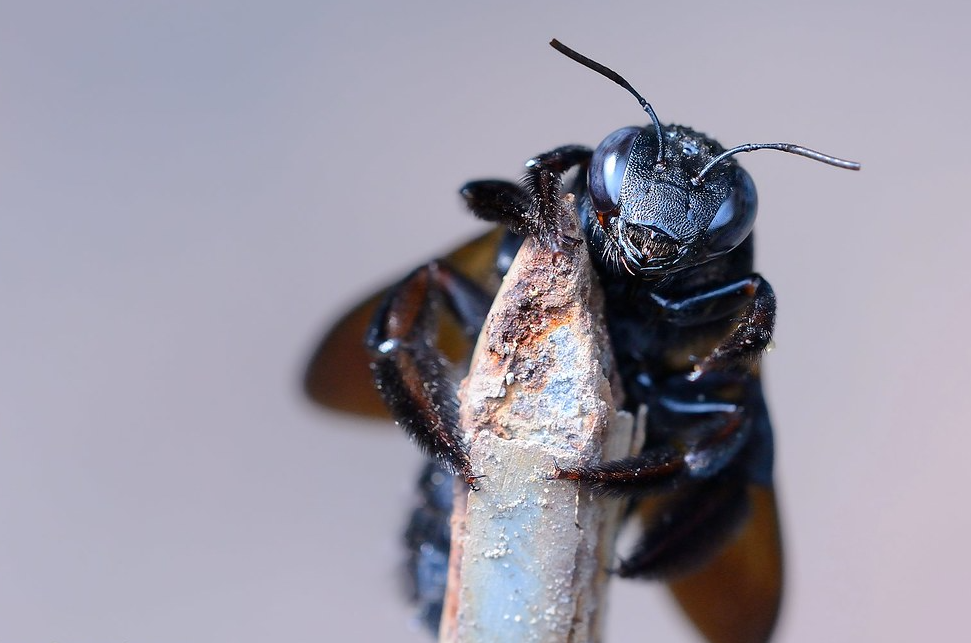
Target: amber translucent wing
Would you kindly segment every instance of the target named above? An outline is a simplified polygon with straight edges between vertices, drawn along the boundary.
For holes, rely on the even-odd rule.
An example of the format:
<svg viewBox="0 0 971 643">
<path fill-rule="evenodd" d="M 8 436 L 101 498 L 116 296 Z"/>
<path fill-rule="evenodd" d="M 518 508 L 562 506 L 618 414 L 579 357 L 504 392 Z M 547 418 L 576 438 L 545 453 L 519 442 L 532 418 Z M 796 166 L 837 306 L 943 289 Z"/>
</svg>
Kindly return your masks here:
<svg viewBox="0 0 971 643">
<path fill-rule="evenodd" d="M 752 513 L 738 538 L 729 545 L 710 563 L 700 570 L 669 582 L 671 590 L 683 609 L 697 627 L 711 643 L 763 643 L 769 639 L 777 619 L 781 598 L 783 574 L 782 565 L 782 550 L 776 502 L 773 490 L 769 487 L 751 484 L 749 490 L 752 507 Z"/>
<path fill-rule="evenodd" d="M 304 376 L 304 388 L 307 395 L 318 404 L 333 409 L 351 413 L 379 417 L 389 417 L 384 405 L 374 388 L 370 367 L 370 359 L 364 347 L 363 338 L 377 307 L 385 296 L 387 287 L 356 306 L 336 322 L 324 336 L 309 363 Z M 498 286 L 495 264 L 499 244 L 504 234 L 504 229 L 496 228 L 457 249 L 444 257 L 445 261 L 490 292 L 495 292 Z M 447 356 L 455 362 L 463 362 L 470 349 L 470 344 L 455 323 L 443 315 L 443 321 L 439 330 L 439 346 Z"/>
</svg>

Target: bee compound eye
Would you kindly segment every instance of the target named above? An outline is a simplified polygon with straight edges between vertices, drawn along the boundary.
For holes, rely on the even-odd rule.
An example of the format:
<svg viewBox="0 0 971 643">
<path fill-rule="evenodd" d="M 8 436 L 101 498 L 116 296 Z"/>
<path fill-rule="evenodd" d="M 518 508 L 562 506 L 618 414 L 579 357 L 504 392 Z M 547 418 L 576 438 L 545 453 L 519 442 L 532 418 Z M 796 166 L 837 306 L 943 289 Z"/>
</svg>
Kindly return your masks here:
<svg viewBox="0 0 971 643">
<path fill-rule="evenodd" d="M 757 195 L 755 186 L 749 174 L 743 169 L 739 167 L 729 193 L 720 205 L 715 216 L 707 230 L 707 249 L 712 255 L 722 254 L 735 248 L 746 238 L 753 228 L 757 207 Z"/>
<path fill-rule="evenodd" d="M 620 201 L 620 193 L 632 148 L 637 137 L 644 128 L 630 126 L 620 129 L 607 136 L 596 149 L 592 156 L 588 172 L 588 182 L 591 201 L 602 222 L 604 216 L 616 216 Z"/>
</svg>

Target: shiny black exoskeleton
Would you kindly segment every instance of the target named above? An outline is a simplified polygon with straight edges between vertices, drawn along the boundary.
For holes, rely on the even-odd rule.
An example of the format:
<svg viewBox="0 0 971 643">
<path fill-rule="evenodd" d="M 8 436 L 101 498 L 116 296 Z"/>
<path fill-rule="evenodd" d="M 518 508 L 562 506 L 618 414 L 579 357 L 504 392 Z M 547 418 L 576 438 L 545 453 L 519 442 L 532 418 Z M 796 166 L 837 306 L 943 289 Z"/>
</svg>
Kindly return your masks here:
<svg viewBox="0 0 971 643">
<path fill-rule="evenodd" d="M 571 185 L 588 245 L 605 293 L 606 318 L 630 412 L 648 407 L 647 442 L 639 455 L 586 468 L 555 469 L 551 476 L 633 499 L 630 512 L 643 522 L 642 536 L 614 571 L 623 577 L 667 577 L 682 606 L 710 640 L 717 642 L 765 641 L 773 628 L 781 590 L 781 553 L 772 484 L 772 434 L 760 383 L 759 360 L 771 341 L 776 305 L 772 288 L 753 268 L 752 230 L 757 204 L 754 182 L 732 156 L 768 147 L 855 170 L 858 165 L 790 144 L 748 144 L 727 151 L 709 137 L 683 126 L 661 124 L 650 105 L 618 74 L 554 41 L 554 48 L 627 88 L 652 118 L 648 127 L 625 127 L 607 136 L 596 149 L 564 146 L 529 160 L 523 183 L 491 180 L 468 183 L 461 191 L 474 215 L 505 225 L 509 232 L 494 247 L 495 274 L 504 274 L 524 235 L 537 235 L 556 249 L 577 243 L 560 229 L 562 176 L 573 168 L 580 168 Z M 394 419 L 435 459 L 422 478 L 422 504 L 414 513 L 407 535 L 416 594 L 429 627 L 437 624 L 447 550 L 447 498 L 441 476 L 445 471 L 460 475 L 474 490 L 477 478 L 457 425 L 456 376 L 435 342 L 440 307 L 444 304 L 468 338 L 478 335 L 493 295 L 480 281 L 464 276 L 461 263 L 442 260 L 421 267 L 390 289 L 378 307 L 366 335 L 374 381 Z"/>
</svg>

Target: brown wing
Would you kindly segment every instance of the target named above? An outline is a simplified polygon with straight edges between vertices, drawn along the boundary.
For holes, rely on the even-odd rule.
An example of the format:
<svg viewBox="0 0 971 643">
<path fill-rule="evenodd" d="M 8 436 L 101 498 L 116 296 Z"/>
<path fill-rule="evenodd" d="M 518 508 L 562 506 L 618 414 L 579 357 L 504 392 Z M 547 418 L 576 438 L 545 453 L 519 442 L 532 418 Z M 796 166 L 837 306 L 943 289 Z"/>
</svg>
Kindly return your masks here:
<svg viewBox="0 0 971 643">
<path fill-rule="evenodd" d="M 388 413 L 374 387 L 370 369 L 370 359 L 364 347 L 363 339 L 376 309 L 386 294 L 386 287 L 348 312 L 329 329 L 310 360 L 305 373 L 304 392 L 315 402 L 328 408 L 356 414 L 388 418 Z M 498 286 L 495 264 L 499 244 L 504 234 L 504 229 L 497 228 L 462 246 L 445 257 L 449 264 L 491 292 L 495 292 Z M 439 346 L 451 360 L 461 362 L 468 355 L 470 343 L 455 323 L 445 316 L 439 331 Z"/>
<path fill-rule="evenodd" d="M 669 582 L 671 590 L 685 612 L 711 643 L 764 643 L 772 633 L 779 610 L 782 588 L 782 549 L 775 496 L 771 487 L 749 484 L 752 513 L 738 538 L 729 545 L 701 570 Z"/>
</svg>

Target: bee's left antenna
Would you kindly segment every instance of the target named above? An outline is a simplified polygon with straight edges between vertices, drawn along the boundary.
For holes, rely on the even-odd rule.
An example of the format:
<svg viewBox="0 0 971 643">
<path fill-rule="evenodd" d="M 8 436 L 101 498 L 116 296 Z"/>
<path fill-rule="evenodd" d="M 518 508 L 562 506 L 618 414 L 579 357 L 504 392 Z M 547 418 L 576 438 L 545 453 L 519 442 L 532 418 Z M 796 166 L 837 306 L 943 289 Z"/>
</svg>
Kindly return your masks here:
<svg viewBox="0 0 971 643">
<path fill-rule="evenodd" d="M 852 170 L 859 170 L 861 166 L 858 162 L 850 161 L 818 152 L 805 147 L 789 143 L 751 143 L 735 147 L 720 154 L 714 158 L 695 176 L 691 178 L 691 183 L 696 187 L 701 186 L 703 177 L 714 167 L 726 159 L 736 154 L 766 149 L 781 151 L 794 154 L 837 167 Z"/>
</svg>

